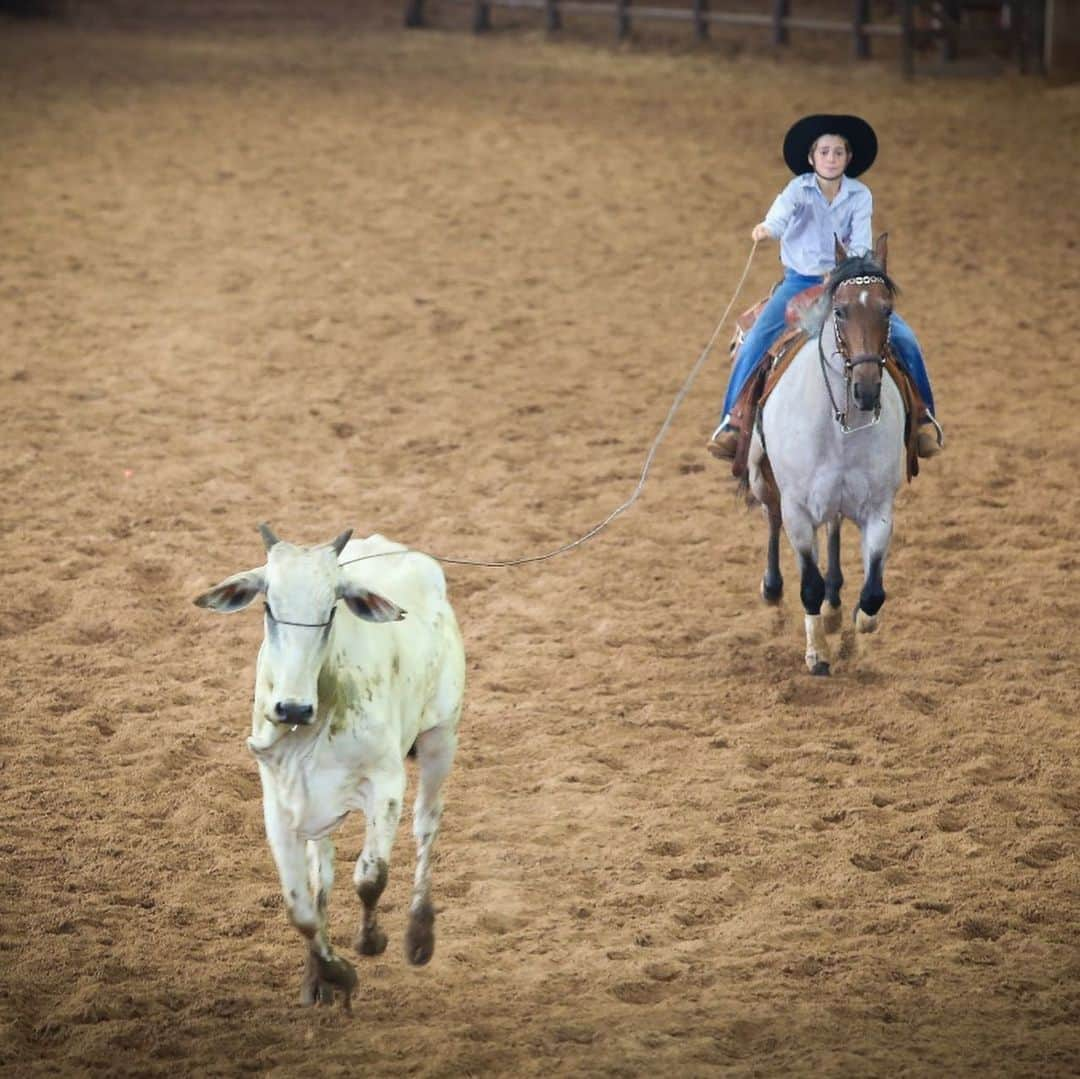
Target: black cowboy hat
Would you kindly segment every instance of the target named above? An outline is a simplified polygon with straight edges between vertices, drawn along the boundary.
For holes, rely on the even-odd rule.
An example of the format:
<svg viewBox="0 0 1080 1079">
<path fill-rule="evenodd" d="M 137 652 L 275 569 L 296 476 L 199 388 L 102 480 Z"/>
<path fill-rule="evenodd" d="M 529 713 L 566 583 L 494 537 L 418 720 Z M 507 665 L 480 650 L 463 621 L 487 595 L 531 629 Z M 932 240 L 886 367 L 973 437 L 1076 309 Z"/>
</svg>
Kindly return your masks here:
<svg viewBox="0 0 1080 1079">
<path fill-rule="evenodd" d="M 846 139 L 851 149 L 852 157 L 845 174 L 853 178 L 866 171 L 874 162 L 877 152 L 877 137 L 872 127 L 860 117 L 845 115 L 816 114 L 804 117 L 791 126 L 784 139 L 783 148 L 784 161 L 796 176 L 811 171 L 808 157 L 811 147 L 816 140 L 826 134 L 837 135 Z"/>
</svg>

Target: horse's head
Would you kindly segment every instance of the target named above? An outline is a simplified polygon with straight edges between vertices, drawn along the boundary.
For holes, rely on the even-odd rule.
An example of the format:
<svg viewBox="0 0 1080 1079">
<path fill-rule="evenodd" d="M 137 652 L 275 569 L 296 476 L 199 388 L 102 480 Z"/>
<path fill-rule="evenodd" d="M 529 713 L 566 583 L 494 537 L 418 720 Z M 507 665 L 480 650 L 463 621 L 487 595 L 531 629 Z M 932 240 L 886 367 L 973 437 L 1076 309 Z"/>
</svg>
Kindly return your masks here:
<svg viewBox="0 0 1080 1079">
<path fill-rule="evenodd" d="M 850 380 L 852 399 L 861 411 L 876 411 L 880 405 L 882 374 L 896 287 L 886 273 L 887 235 L 883 233 L 876 242 L 872 254 L 851 257 L 837 238 L 836 243 L 837 266 L 829 278 L 826 295 L 833 316 L 837 350 L 844 357 L 846 378 Z"/>
</svg>

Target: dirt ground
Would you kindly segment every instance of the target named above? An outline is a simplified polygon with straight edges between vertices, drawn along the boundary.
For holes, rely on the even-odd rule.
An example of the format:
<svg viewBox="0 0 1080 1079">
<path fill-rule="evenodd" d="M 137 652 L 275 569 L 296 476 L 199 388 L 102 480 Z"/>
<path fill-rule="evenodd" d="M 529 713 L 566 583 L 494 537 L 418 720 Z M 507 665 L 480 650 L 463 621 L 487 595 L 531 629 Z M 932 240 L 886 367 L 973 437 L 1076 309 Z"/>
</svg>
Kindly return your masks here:
<svg viewBox="0 0 1080 1079">
<path fill-rule="evenodd" d="M 4 24 L 0 38 L 0 348 L 3 589 L 0 595 L 0 1069 L 4 1074 L 635 1075 L 1063 1076 L 1080 1071 L 1077 473 L 1080 93 L 1027 78 L 900 81 L 892 62 L 853 68 L 798 54 L 550 43 L 529 26 L 479 40 L 453 26 L 407 34 L 386 11 L 328 25 L 186 21 L 137 26 Z M 384 905 L 389 951 L 363 961 L 355 1015 L 296 1006 L 304 949 L 286 920 L 263 831 L 258 775 L 244 744 L 261 619 L 255 611 L 223 619 L 191 606 L 203 587 L 262 560 L 259 520 L 296 542 L 324 542 L 348 525 L 447 555 L 490 559 L 542 552 L 584 532 L 631 493 L 649 443 L 728 301 L 749 250 L 748 233 L 786 179 L 778 144 L 792 118 L 812 110 L 863 112 L 882 138 L 871 182 L 906 314 L 925 344 L 950 445 L 900 497 L 882 631 L 857 643 L 846 629 L 832 679 L 807 675 L 794 561 L 784 552 L 789 597 L 778 613 L 758 601 L 765 528 L 703 449 L 727 375 L 720 349 L 677 416 L 639 503 L 592 543 L 559 559 L 511 570 L 447 569 L 470 660 L 467 705 L 435 872 L 439 945 L 430 967 L 410 969 L 400 951 L 414 850 L 403 822 Z M 347 953 L 360 912 L 348 878 L 363 835 L 359 818 L 339 832 L 333 939 Z M 743 300 L 749 304 L 777 275 L 776 248 L 758 253 Z M 851 533 L 845 605 L 855 602 L 861 575 Z"/>
</svg>

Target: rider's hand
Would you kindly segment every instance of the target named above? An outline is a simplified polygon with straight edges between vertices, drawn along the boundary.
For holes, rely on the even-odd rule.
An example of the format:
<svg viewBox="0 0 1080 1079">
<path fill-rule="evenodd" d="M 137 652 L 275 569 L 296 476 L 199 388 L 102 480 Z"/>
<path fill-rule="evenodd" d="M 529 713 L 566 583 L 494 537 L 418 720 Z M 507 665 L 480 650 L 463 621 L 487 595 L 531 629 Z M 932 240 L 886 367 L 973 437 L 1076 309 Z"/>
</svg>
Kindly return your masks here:
<svg viewBox="0 0 1080 1079">
<path fill-rule="evenodd" d="M 767 228 L 764 222 L 756 225 L 752 231 L 752 240 L 756 242 L 760 242 L 771 238 L 771 234 Z"/>
</svg>

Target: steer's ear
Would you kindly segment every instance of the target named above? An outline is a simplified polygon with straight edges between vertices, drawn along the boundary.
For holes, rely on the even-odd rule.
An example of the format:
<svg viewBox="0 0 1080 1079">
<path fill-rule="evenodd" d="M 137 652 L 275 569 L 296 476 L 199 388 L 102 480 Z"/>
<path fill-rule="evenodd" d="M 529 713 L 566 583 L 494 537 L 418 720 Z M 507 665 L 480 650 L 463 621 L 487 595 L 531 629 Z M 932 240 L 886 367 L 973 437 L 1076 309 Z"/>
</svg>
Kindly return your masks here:
<svg viewBox="0 0 1080 1079">
<path fill-rule="evenodd" d="M 349 585 L 343 590 L 342 597 L 351 611 L 359 617 L 365 620 L 378 623 L 402 620 L 407 612 L 381 595 L 358 586 Z"/>
<path fill-rule="evenodd" d="M 197 597 L 194 601 L 195 605 L 205 608 L 211 608 L 220 612 L 229 613 L 240 610 L 249 605 L 256 596 L 266 590 L 265 572 L 261 569 L 256 569 L 233 575 Z"/>
</svg>

